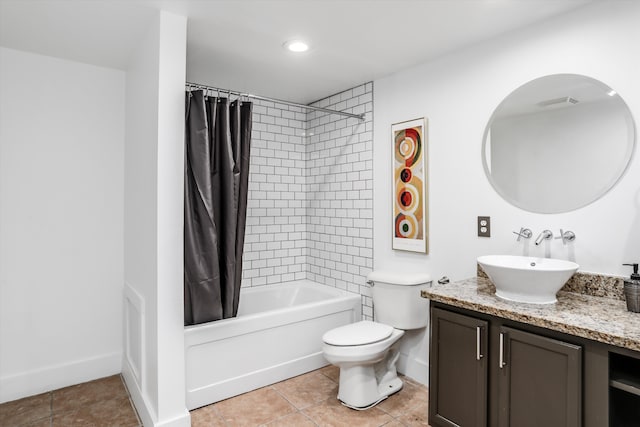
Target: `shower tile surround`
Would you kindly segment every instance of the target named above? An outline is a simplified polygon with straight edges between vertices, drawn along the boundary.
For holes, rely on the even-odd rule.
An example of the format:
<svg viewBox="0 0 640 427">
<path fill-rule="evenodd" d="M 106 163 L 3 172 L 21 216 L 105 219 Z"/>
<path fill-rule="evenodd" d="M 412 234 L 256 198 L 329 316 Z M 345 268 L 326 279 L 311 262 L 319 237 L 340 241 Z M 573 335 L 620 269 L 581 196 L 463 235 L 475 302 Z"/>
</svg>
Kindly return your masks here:
<svg viewBox="0 0 640 427">
<path fill-rule="evenodd" d="M 373 318 L 372 302 L 366 276 L 373 267 L 373 134 L 372 129 L 373 83 L 366 83 L 316 102 L 311 105 L 359 114 L 366 113 L 365 121 L 258 100 L 254 102 L 253 125 L 246 234 L 243 261 L 242 287 L 258 286 L 303 279 L 308 279 L 362 295 L 364 319 Z"/>
</svg>

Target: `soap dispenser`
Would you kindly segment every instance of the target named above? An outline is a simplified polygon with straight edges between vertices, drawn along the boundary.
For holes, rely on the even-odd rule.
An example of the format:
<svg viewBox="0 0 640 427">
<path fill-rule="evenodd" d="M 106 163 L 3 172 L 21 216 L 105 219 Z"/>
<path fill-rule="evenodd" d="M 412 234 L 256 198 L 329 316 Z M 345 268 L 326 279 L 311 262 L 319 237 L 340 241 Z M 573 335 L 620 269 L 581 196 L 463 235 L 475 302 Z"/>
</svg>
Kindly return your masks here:
<svg viewBox="0 0 640 427">
<path fill-rule="evenodd" d="M 622 264 L 634 267 L 633 268 L 633 274 L 631 274 L 630 278 L 624 281 L 624 290 L 626 301 L 628 311 L 639 313 L 640 311 L 640 274 L 638 274 L 638 263 L 631 264 Z"/>
</svg>

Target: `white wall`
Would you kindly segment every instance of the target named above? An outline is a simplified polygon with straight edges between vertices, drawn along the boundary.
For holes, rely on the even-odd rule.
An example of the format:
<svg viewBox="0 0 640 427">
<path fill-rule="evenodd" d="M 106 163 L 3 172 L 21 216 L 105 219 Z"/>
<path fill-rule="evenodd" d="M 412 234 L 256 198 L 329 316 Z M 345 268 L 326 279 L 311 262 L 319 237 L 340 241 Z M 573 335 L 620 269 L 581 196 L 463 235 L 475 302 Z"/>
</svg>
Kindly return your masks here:
<svg viewBox="0 0 640 427">
<path fill-rule="evenodd" d="M 123 204 L 124 97 L 125 77 L 123 72 L 4 48 L 0 49 L 0 403 L 26 396 L 120 372 L 122 352 Z"/>
<path fill-rule="evenodd" d="M 583 74 L 600 80 L 617 91 L 629 106 L 636 120 L 640 120 L 640 84 L 638 78 L 640 56 L 634 54 L 640 35 L 640 4 L 633 2 L 599 2 L 575 12 L 417 67 L 412 68 L 374 82 L 374 268 L 392 268 L 410 271 L 429 271 L 435 279 L 445 275 L 455 280 L 475 276 L 477 256 L 491 253 L 522 254 L 525 244 L 516 242 L 512 232 L 524 226 L 532 229 L 535 236 L 547 227 L 557 234 L 559 228 L 575 231 L 577 237 L 573 245 L 564 247 L 557 239 L 550 244 L 552 257 L 575 259 L 584 271 L 623 275 L 630 273 L 621 263 L 640 261 L 640 160 L 635 152 L 630 168 L 615 188 L 598 201 L 576 211 L 560 214 L 533 214 L 511 206 L 495 193 L 484 174 L 481 159 L 481 148 L 484 129 L 494 109 L 508 93 L 528 81 L 547 74 L 566 73 Z M 390 129 L 392 123 L 423 116 L 428 117 L 430 255 L 420 255 L 391 250 L 390 234 L 391 161 L 389 157 Z M 476 238 L 476 219 L 477 215 L 491 215 L 492 238 Z M 426 337 L 412 349 L 426 358 L 427 346 Z M 531 255 L 542 255 L 544 248 L 530 248 Z"/>
<path fill-rule="evenodd" d="M 125 358 L 122 371 L 144 425 L 167 426 L 189 426 L 190 421 L 185 402 L 185 391 L 183 312 L 183 253 L 182 232 L 183 210 L 184 91 L 186 50 L 186 18 L 161 11 L 150 25 L 145 36 L 136 49 L 126 75 L 126 122 L 124 218 L 125 311 Z"/>
</svg>

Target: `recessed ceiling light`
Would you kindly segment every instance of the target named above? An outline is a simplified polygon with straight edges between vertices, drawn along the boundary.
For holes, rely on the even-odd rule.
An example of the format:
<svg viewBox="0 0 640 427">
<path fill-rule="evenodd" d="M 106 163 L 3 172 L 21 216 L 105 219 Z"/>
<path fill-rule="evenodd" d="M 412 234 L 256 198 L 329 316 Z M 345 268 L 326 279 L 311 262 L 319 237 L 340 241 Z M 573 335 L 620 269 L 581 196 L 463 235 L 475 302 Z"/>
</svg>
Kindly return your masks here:
<svg viewBox="0 0 640 427">
<path fill-rule="evenodd" d="M 303 41 L 299 40 L 291 40 L 284 43 L 283 46 L 284 47 L 289 51 L 298 53 L 307 51 L 309 49 L 309 45 Z"/>
</svg>

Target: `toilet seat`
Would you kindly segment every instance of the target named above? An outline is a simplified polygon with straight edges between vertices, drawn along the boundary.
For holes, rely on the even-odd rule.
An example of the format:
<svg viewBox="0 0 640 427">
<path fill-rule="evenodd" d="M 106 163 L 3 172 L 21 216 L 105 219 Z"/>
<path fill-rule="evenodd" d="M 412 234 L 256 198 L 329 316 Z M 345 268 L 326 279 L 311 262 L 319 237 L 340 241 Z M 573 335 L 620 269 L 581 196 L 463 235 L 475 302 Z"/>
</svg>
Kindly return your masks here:
<svg viewBox="0 0 640 427">
<path fill-rule="evenodd" d="M 375 343 L 386 339 L 390 337 L 394 330 L 392 326 L 380 323 L 365 320 L 336 328 L 329 331 L 324 334 L 322 338 L 325 344 L 336 346 L 360 346 Z"/>
</svg>

